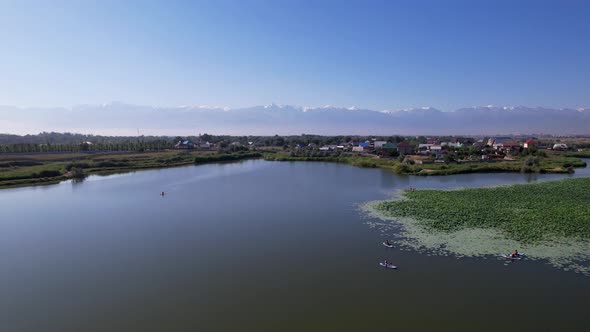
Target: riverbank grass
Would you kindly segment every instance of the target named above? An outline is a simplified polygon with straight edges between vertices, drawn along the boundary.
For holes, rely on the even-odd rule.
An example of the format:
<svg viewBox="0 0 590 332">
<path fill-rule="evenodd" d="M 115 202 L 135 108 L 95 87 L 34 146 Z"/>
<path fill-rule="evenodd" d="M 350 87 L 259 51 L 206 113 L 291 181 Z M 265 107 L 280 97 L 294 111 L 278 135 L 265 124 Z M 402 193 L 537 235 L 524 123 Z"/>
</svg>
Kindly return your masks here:
<svg viewBox="0 0 590 332">
<path fill-rule="evenodd" d="M 103 175 L 147 169 L 164 168 L 188 165 L 241 160 L 262 157 L 258 152 L 250 151 L 235 153 L 218 153 L 211 151 L 168 151 L 136 153 L 87 153 L 34 154 L 0 155 L 0 188 L 16 187 L 34 185 L 52 184 L 75 177 L 80 178 L 89 175 Z"/>
</svg>

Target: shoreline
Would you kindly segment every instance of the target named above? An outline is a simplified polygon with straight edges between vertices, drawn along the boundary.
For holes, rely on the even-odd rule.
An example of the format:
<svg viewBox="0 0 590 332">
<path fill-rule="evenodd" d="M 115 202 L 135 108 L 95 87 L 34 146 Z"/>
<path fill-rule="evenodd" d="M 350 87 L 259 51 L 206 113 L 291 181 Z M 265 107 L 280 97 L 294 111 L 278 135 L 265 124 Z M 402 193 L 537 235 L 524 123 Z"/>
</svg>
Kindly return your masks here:
<svg viewBox="0 0 590 332">
<path fill-rule="evenodd" d="M 77 168 L 83 172 L 81 180 L 90 175 L 107 176 L 113 174 L 127 173 L 144 170 L 150 170 L 217 163 L 222 163 L 260 158 L 263 156 L 258 152 L 234 153 L 223 154 L 209 153 L 180 153 L 176 151 L 167 151 L 169 152 L 114 154 L 101 154 L 89 156 L 94 158 L 65 158 L 54 160 L 32 161 L 28 160 L 27 162 L 34 164 L 26 175 L 2 180 L 0 171 L 0 190 L 57 184 L 64 181 L 76 179 L 76 177 L 69 175 L 68 167 Z M 47 177 L 34 176 L 36 174 L 48 170 L 59 173 L 59 175 Z M 19 155 L 21 159 L 29 157 L 35 158 L 44 157 L 37 155 Z M 52 153 L 52 157 L 57 155 Z M 60 154 L 64 157 L 68 155 Z"/>
<path fill-rule="evenodd" d="M 544 159 L 545 164 L 534 169 L 528 169 L 528 171 L 523 171 L 523 165 L 520 160 L 512 161 L 468 163 L 410 165 L 391 159 L 376 158 L 372 156 L 350 155 L 340 156 L 306 157 L 290 156 L 280 153 L 268 153 L 264 155 L 264 159 L 270 161 L 334 162 L 341 163 L 364 168 L 380 168 L 389 170 L 396 174 L 403 175 L 426 176 L 440 176 L 477 173 L 515 173 L 538 174 L 566 174 L 575 172 L 574 168 L 584 168 L 588 166 L 586 162 L 581 158 L 566 156 L 554 156 Z"/>
<path fill-rule="evenodd" d="M 106 175 L 118 173 L 132 172 L 138 170 L 161 169 L 174 167 L 261 158 L 268 161 L 334 162 L 362 168 L 381 168 L 400 175 L 427 176 L 440 176 L 479 173 L 483 174 L 500 173 L 522 173 L 521 165 L 518 161 L 491 163 L 429 165 L 407 165 L 391 159 L 382 159 L 369 156 L 359 156 L 349 155 L 345 156 L 309 157 L 291 157 L 278 152 L 253 151 L 237 153 L 218 154 L 212 151 L 159 151 L 157 152 L 129 153 L 68 154 L 68 153 L 0 155 L 0 162 L 7 163 L 30 162 L 34 164 L 31 168 L 38 168 L 20 177 L 6 178 L 1 172 L 12 172 L 0 168 L 0 190 L 23 187 L 54 184 L 71 179 L 64 169 L 69 166 L 92 164 L 83 169 L 85 175 Z M 525 172 L 525 174 L 570 174 L 574 168 L 582 168 L 587 167 L 587 162 L 579 158 L 563 156 L 573 166 L 565 167 L 538 168 L 535 172 Z M 60 174 L 48 177 L 34 176 L 35 172 L 43 171 L 48 169 Z M 547 159 L 552 166 L 564 160 L 554 161 L 552 157 Z M 418 172 L 418 166 L 422 166 Z"/>
</svg>

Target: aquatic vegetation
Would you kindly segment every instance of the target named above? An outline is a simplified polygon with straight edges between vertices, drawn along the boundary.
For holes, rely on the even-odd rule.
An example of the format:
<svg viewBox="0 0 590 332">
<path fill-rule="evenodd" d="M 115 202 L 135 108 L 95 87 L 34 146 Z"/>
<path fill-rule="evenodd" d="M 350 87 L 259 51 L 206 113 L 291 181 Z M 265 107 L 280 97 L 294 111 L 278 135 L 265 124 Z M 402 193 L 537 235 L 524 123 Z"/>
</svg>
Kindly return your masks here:
<svg viewBox="0 0 590 332">
<path fill-rule="evenodd" d="M 580 239 L 590 239 L 590 178 L 583 178 L 548 182 L 487 188 L 472 188 L 457 190 L 420 190 L 403 193 L 406 199 L 379 203 L 377 209 L 392 217 L 411 217 L 417 219 L 423 227 L 437 231 L 454 231 L 466 228 L 492 228 L 500 230 L 512 239 L 524 242 L 532 242 L 560 237 L 568 237 Z"/>
<path fill-rule="evenodd" d="M 477 256 L 496 255 L 517 248 L 527 253 L 528 257 L 535 259 L 544 259 L 556 266 L 590 275 L 590 198 L 590 178 L 582 178 L 532 184 L 453 190 L 422 190 L 400 193 L 393 201 L 369 202 L 362 208 L 382 220 L 391 220 L 402 229 L 394 233 L 401 235 L 398 243 L 414 249 L 421 249 L 440 254 L 453 254 L 459 256 Z M 378 227 L 389 233 L 391 229 L 384 228 L 383 223 L 371 221 L 371 226 Z"/>
</svg>

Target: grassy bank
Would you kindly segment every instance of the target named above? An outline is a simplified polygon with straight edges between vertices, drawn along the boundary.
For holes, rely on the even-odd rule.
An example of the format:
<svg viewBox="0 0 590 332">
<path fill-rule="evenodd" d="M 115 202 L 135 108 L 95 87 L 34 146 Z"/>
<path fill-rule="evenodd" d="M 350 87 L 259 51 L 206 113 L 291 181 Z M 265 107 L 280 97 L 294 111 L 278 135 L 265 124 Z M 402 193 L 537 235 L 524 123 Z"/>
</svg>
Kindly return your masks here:
<svg viewBox="0 0 590 332">
<path fill-rule="evenodd" d="M 571 157 L 580 158 L 590 158 L 590 151 L 586 150 L 584 151 L 577 151 L 567 152 L 566 155 Z"/>
<path fill-rule="evenodd" d="M 35 185 L 52 184 L 74 177 L 82 177 L 95 174 L 101 175 L 145 169 L 173 167 L 186 165 L 239 160 L 260 157 L 258 152 L 247 152 L 224 154 L 219 154 L 208 151 L 160 151 L 162 152 L 98 154 L 74 153 L 48 154 L 22 154 L 0 155 L 0 188 L 4 188 Z"/>
<path fill-rule="evenodd" d="M 590 178 L 580 178 L 530 184 L 454 190 L 428 190 L 404 191 L 398 199 L 392 201 L 374 202 L 367 205 L 367 210 L 382 218 L 394 220 L 403 226 L 406 244 L 416 248 L 422 248 L 464 256 L 496 255 L 508 252 L 516 248 L 526 252 L 529 257 L 549 260 L 554 265 L 590 274 Z"/>
<path fill-rule="evenodd" d="M 551 153 L 544 157 L 537 157 L 536 159 L 518 158 L 513 161 L 458 163 L 450 163 L 446 164 L 442 163 L 420 164 L 400 161 L 396 159 L 386 158 L 379 158 L 373 155 L 344 154 L 337 156 L 302 157 L 292 156 L 287 152 L 277 152 L 264 154 L 264 159 L 274 161 L 316 161 L 346 163 L 355 166 L 362 167 L 379 168 L 388 169 L 398 174 L 426 176 L 435 175 L 447 175 L 473 173 L 512 172 L 539 173 L 571 173 L 575 167 L 585 167 L 586 163 L 577 157 L 569 156 L 557 153 Z"/>
</svg>

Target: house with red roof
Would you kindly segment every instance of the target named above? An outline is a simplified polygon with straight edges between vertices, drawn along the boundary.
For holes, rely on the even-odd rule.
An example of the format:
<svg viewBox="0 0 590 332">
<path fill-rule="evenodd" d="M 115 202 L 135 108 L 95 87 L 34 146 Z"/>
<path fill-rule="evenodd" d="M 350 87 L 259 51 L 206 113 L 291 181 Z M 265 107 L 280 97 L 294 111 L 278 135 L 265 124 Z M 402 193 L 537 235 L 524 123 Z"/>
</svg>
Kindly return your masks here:
<svg viewBox="0 0 590 332">
<path fill-rule="evenodd" d="M 408 142 L 406 141 L 404 141 L 397 144 L 398 153 L 399 151 L 400 155 L 412 154 L 413 153 L 413 149 L 412 145 Z"/>
<path fill-rule="evenodd" d="M 538 146 L 538 142 L 537 141 L 532 139 L 528 139 L 524 144 L 523 147 L 527 149 L 532 147 L 536 147 Z"/>
<path fill-rule="evenodd" d="M 519 152 L 521 147 L 521 143 L 518 141 L 505 141 L 500 148 L 499 146 L 498 148 L 499 150 L 510 153 L 511 152 Z"/>
</svg>

